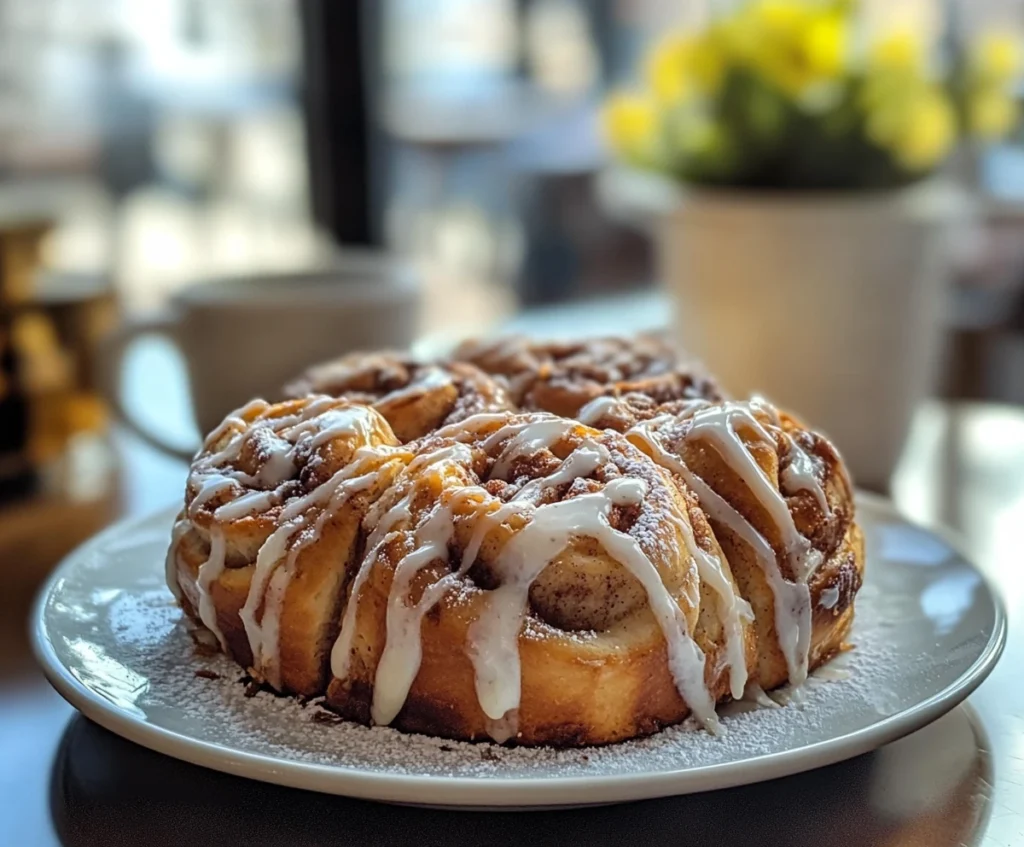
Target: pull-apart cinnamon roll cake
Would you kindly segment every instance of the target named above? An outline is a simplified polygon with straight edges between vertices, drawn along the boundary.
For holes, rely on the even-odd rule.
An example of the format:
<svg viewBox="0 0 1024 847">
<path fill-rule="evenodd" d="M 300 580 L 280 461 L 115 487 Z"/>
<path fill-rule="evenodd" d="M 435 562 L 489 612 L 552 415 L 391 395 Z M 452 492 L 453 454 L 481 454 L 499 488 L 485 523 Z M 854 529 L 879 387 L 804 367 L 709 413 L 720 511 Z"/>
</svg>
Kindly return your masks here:
<svg viewBox="0 0 1024 847">
<path fill-rule="evenodd" d="M 609 743 L 647 734 L 691 716 L 710 731 L 720 731 L 715 705 L 759 690 L 803 682 L 809 671 L 843 649 L 864 567 L 863 540 L 854 519 L 852 488 L 842 462 L 828 441 L 763 400 L 725 401 L 711 381 L 678 364 L 661 341 L 636 342 L 636 361 L 629 363 L 630 342 L 592 342 L 596 364 L 556 346 L 464 345 L 457 355 L 473 362 L 421 363 L 389 354 L 352 356 L 310 371 L 287 390 L 297 397 L 273 405 L 258 400 L 226 418 L 195 458 L 168 558 L 168 580 L 189 617 L 259 681 L 280 692 L 324 697 L 323 704 L 349 720 L 460 739 L 564 746 Z M 513 403 L 560 412 L 515 409 Z"/>
</svg>

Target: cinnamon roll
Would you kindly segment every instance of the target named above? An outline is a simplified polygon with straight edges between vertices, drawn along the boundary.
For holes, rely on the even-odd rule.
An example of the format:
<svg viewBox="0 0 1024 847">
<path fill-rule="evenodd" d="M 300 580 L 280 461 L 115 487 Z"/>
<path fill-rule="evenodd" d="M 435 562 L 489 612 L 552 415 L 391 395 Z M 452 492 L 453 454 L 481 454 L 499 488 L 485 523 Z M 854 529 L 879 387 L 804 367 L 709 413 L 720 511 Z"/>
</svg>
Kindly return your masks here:
<svg viewBox="0 0 1024 847">
<path fill-rule="evenodd" d="M 360 543 L 359 526 L 364 513 L 410 458 L 381 415 L 369 407 L 321 396 L 272 405 L 257 400 L 232 414 L 206 440 L 193 462 L 186 487 L 185 506 L 175 526 L 167 561 L 167 578 L 187 614 L 215 636 L 222 649 L 261 680 L 280 690 L 311 696 L 324 690 L 328 651 L 337 633 L 345 582 Z"/>
<path fill-rule="evenodd" d="M 549 415 L 488 414 L 446 428 L 410 447 L 416 454 L 366 516 L 367 550 L 352 580 L 340 633 L 333 650 L 327 704 L 349 719 L 449 737 L 564 745 L 606 743 L 645 734 L 693 714 L 708 727 L 716 727 L 715 705 L 723 696 L 742 696 L 752 649 L 750 607 L 738 594 L 729 566 L 695 500 L 673 477 L 622 436 Z"/>
<path fill-rule="evenodd" d="M 167 578 L 188 616 L 256 679 L 277 691 L 324 697 L 324 705 L 350 720 L 453 738 L 561 746 L 610 743 L 647 734 L 688 717 L 717 732 L 716 704 L 805 679 L 809 672 L 844 647 L 864 569 L 864 541 L 855 520 L 852 486 L 840 457 L 827 439 L 763 400 L 729 401 L 659 341 L 603 339 L 583 344 L 539 345 L 520 340 L 460 347 L 453 362 L 431 365 L 394 354 L 358 354 L 312 369 L 287 389 L 297 398 L 274 404 L 256 400 L 231 415 L 206 440 L 193 462 L 167 560 Z"/>
<path fill-rule="evenodd" d="M 800 685 L 809 672 L 839 651 L 852 624 L 854 598 L 861 585 L 864 563 L 863 537 L 854 520 L 853 490 L 844 466 L 831 442 L 758 397 L 748 402 L 694 400 L 663 404 L 635 392 L 622 398 L 601 397 L 581 409 L 579 417 L 589 424 L 620 432 L 661 465 L 681 477 L 697 496 L 732 567 L 742 594 L 753 606 L 758 647 L 757 661 L 751 677 L 765 690 L 788 682 Z"/>
<path fill-rule="evenodd" d="M 639 390 L 664 402 L 691 398 L 722 399 L 717 384 L 696 365 L 681 363 L 675 349 L 663 339 L 653 334 L 630 339 L 613 337 L 561 342 L 535 342 L 517 335 L 488 342 L 473 340 L 461 344 L 452 355 L 455 360 L 471 362 L 486 372 L 507 379 L 513 400 L 524 410 L 542 410 L 571 418 L 588 402 L 599 396 L 615 396 Z"/>
<path fill-rule="evenodd" d="M 372 405 L 384 416 L 401 442 L 406 442 L 425 435 L 446 424 L 457 422 L 480 412 L 509 410 L 514 407 L 504 387 L 472 364 L 457 362 L 442 364 L 420 362 L 404 354 L 384 352 L 380 353 L 355 353 L 312 367 L 284 388 L 286 397 L 301 397 L 311 394 L 323 394 Z"/>
</svg>

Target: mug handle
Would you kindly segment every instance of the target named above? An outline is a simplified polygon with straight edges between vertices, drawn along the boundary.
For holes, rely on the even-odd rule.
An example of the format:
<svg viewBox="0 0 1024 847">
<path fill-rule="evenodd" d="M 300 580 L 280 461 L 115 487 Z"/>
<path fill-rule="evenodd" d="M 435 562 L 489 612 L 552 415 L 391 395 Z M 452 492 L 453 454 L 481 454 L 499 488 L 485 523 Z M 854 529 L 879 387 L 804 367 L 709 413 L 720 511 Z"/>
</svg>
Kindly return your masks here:
<svg viewBox="0 0 1024 847">
<path fill-rule="evenodd" d="M 130 318 L 105 338 L 100 350 L 98 380 L 101 391 L 120 423 L 147 444 L 167 454 L 187 462 L 192 460 L 196 448 L 187 449 L 166 440 L 135 419 L 124 405 L 121 388 L 123 364 L 126 352 L 136 339 L 145 335 L 160 335 L 172 341 L 177 347 L 180 343 L 177 331 L 178 322 L 174 314 L 168 311 L 143 318 Z"/>
</svg>

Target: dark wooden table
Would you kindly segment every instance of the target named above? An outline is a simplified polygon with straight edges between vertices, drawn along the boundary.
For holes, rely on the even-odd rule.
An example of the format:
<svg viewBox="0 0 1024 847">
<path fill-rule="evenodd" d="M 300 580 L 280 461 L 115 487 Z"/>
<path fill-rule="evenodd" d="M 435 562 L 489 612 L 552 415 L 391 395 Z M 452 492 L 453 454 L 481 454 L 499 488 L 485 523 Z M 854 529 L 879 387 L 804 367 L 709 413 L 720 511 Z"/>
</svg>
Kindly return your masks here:
<svg viewBox="0 0 1024 847">
<path fill-rule="evenodd" d="M 1024 689 L 1019 669 L 1024 655 L 1024 631 L 1015 624 L 1024 609 L 1021 536 L 1024 531 L 1024 410 L 984 405 L 934 405 L 924 409 L 893 493 L 902 510 L 925 523 L 945 523 L 960 532 L 966 548 L 1002 589 L 1010 615 L 1010 641 L 1000 666 L 964 706 L 908 738 L 868 755 L 824 769 L 768 783 L 720 792 L 587 810 L 534 813 L 459 813 L 388 806 L 282 789 L 204 770 L 137 747 L 84 720 L 54 694 L 33 668 L 23 636 L 25 592 L 0 590 L 0 829 L 0 845 L 355 844 L 505 844 L 574 842 L 592 844 L 746 845 L 1014 845 L 1024 843 Z M 126 443 L 121 479 L 125 512 L 140 512 L 178 497 L 185 470 Z M 35 548 L 24 540 L 43 531 L 9 515 L 0 519 L 0 558 L 7 571 L 27 569 Z M 77 528 L 50 521 L 44 531 L 58 539 Z M 13 520 L 22 530 L 8 531 Z"/>
</svg>

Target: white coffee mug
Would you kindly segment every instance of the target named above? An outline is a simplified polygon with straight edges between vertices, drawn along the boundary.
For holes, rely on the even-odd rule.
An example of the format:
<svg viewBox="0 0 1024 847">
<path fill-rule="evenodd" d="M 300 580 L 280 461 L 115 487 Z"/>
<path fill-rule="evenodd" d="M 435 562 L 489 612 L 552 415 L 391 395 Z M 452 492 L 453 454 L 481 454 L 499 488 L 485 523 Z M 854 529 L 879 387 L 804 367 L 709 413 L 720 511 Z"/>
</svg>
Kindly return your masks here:
<svg viewBox="0 0 1024 847">
<path fill-rule="evenodd" d="M 193 452 L 176 446 L 134 418 L 122 402 L 121 373 L 125 353 L 137 337 L 155 334 L 167 337 L 178 347 L 186 361 L 197 427 L 205 434 L 217 426 L 227 413 L 254 398 L 280 399 L 282 385 L 309 365 L 356 349 L 405 348 L 416 338 L 421 291 L 410 268 L 378 253 L 347 253 L 324 270 L 208 281 L 191 286 L 174 295 L 167 310 L 149 318 L 129 320 L 108 339 L 101 361 L 101 381 L 109 403 L 123 424 L 153 447 L 188 460 Z"/>
</svg>

